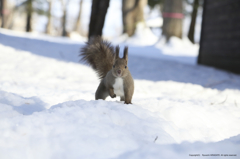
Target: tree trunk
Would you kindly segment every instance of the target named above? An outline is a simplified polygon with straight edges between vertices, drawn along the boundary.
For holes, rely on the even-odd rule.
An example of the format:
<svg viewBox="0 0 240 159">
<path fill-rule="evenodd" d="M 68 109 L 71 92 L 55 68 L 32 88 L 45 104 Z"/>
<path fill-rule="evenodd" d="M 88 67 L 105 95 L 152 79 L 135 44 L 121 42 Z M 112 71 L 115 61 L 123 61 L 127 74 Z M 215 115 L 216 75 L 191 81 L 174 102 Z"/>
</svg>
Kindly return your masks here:
<svg viewBox="0 0 240 159">
<path fill-rule="evenodd" d="M 193 7 L 192 15 L 191 20 L 190 26 L 189 30 L 188 35 L 189 40 L 193 43 L 195 43 L 194 38 L 195 26 L 197 14 L 199 5 L 199 0 L 194 0 Z"/>
<path fill-rule="evenodd" d="M 47 34 L 51 34 L 51 12 L 52 4 L 52 0 L 48 0 L 49 7 L 48 8 L 48 21 L 46 27 L 46 32 Z"/>
<path fill-rule="evenodd" d="M 28 0 L 27 9 L 27 17 L 26 28 L 26 32 L 28 32 L 32 31 L 32 27 L 31 23 L 32 19 L 32 10 L 33 12 L 32 4 L 32 0 Z"/>
<path fill-rule="evenodd" d="M 88 37 L 90 40 L 90 37 L 95 36 L 100 36 L 102 35 L 102 31 L 104 24 L 105 18 L 107 11 L 107 10 L 109 6 L 109 1 L 111 0 L 92 0 L 91 19 L 90 17 L 89 33 Z"/>
<path fill-rule="evenodd" d="M 27 21 L 26 28 L 26 32 L 31 32 L 32 30 L 31 25 L 31 21 L 32 17 L 31 13 L 27 13 Z"/>
<path fill-rule="evenodd" d="M 62 36 L 67 36 L 66 25 L 66 7 L 63 12 L 62 25 L 63 29 L 62 32 Z"/>
<path fill-rule="evenodd" d="M 68 34 L 66 30 L 67 15 L 67 10 L 66 9 L 68 5 L 69 1 L 69 0 L 66 1 L 66 4 L 64 4 L 64 0 L 61 0 L 62 6 L 63 15 L 62 20 L 62 28 L 63 26 L 62 32 L 62 36 L 67 36 Z"/>
<path fill-rule="evenodd" d="M 4 14 L 5 8 L 6 10 L 5 5 L 5 0 L 0 0 L 0 9 L 1 23 L 1 27 L 4 28 L 5 26 L 4 20 L 5 20 Z"/>
<path fill-rule="evenodd" d="M 15 15 L 14 11 L 14 7 L 10 7 L 9 5 L 7 15 L 5 15 L 5 22 L 4 27 L 8 29 L 12 29 L 14 24 L 14 13 Z"/>
<path fill-rule="evenodd" d="M 163 15 L 164 21 L 163 19 L 162 35 L 164 35 L 165 36 L 167 41 L 171 38 L 169 37 L 175 36 L 179 38 L 182 38 L 182 31 L 183 7 L 183 0 L 165 0 L 164 2 L 163 11 Z"/>
<path fill-rule="evenodd" d="M 123 29 L 123 33 L 127 33 L 130 37 L 131 36 L 134 34 L 137 24 L 137 23 L 142 22 L 144 22 L 144 10 L 143 12 L 144 7 L 147 3 L 147 0 L 122 0 L 122 11 Z"/>
<path fill-rule="evenodd" d="M 79 9 L 79 13 L 77 19 L 77 21 L 75 25 L 74 29 L 77 33 L 78 31 L 80 35 L 81 33 L 81 28 L 80 30 L 81 25 L 81 21 L 82 9 L 83 0 L 80 0 Z"/>
</svg>

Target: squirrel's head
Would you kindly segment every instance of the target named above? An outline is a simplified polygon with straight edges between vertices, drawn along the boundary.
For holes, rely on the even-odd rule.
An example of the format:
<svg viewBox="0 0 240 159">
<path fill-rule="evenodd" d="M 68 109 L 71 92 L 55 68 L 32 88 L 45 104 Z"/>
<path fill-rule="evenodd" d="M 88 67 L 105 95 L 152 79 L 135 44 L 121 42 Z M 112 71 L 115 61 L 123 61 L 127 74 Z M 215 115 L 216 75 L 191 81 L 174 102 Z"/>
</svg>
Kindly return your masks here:
<svg viewBox="0 0 240 159">
<path fill-rule="evenodd" d="M 119 46 L 117 46 L 115 52 L 114 63 L 112 68 L 112 72 L 113 76 L 118 77 L 126 77 L 129 71 L 128 70 L 128 65 L 127 67 L 128 59 L 128 47 L 125 47 L 124 50 L 124 54 L 123 58 L 119 58 L 119 50 L 120 50 Z"/>
</svg>

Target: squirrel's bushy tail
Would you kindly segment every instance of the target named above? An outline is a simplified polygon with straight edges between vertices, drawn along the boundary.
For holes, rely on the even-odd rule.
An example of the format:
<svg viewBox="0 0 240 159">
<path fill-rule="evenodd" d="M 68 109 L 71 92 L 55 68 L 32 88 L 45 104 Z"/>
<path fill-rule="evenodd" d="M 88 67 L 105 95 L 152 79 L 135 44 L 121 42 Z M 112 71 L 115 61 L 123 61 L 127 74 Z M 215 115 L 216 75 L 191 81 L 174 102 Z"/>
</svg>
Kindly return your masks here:
<svg viewBox="0 0 240 159">
<path fill-rule="evenodd" d="M 103 79 L 106 75 L 111 69 L 113 65 L 114 55 L 114 48 L 111 44 L 110 42 L 105 41 L 100 37 L 97 37 L 90 39 L 90 41 L 86 43 L 86 47 L 85 45 L 81 50 L 80 55 L 82 57 L 81 61 L 85 62 L 91 66 L 97 73 L 100 79 Z"/>
</svg>

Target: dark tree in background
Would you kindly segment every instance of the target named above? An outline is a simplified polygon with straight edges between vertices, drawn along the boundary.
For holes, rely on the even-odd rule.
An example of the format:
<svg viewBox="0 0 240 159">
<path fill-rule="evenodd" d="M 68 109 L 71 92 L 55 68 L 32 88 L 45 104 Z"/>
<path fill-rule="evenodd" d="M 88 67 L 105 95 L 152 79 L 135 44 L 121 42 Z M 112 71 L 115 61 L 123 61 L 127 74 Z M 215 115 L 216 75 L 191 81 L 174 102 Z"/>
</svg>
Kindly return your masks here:
<svg viewBox="0 0 240 159">
<path fill-rule="evenodd" d="M 32 31 L 32 17 L 33 13 L 36 13 L 40 15 L 46 15 L 46 13 L 44 9 L 41 8 L 43 8 L 42 4 L 43 4 L 41 0 L 27 0 L 23 1 L 18 5 L 15 7 L 14 11 L 24 12 L 22 13 L 26 14 L 26 32 L 28 32 Z M 33 7 L 33 3 L 35 3 L 35 7 Z"/>
<path fill-rule="evenodd" d="M 136 27 L 137 23 L 142 22 L 144 22 L 144 10 L 143 10 L 145 5 L 147 4 L 147 0 L 122 0 L 122 9 L 123 29 L 123 33 L 127 33 L 130 37 L 131 36 L 134 34 Z"/>
<path fill-rule="evenodd" d="M 183 12 L 183 0 L 166 0 L 164 1 L 163 12 L 163 21 L 162 34 L 166 37 L 167 41 L 171 38 L 169 37 L 175 36 L 181 38 L 182 38 L 182 34 Z"/>
<path fill-rule="evenodd" d="M 63 0 L 61 0 L 62 6 L 63 17 L 62 18 L 62 36 L 67 36 L 68 34 L 66 30 L 67 16 L 67 7 L 69 3 L 70 0 L 66 0 L 66 4 L 65 2 L 64 4 L 65 1 Z"/>
<path fill-rule="evenodd" d="M 0 9 L 1 23 L 1 27 L 4 28 L 4 18 L 5 20 L 4 16 L 4 12 L 5 6 L 4 8 L 5 4 L 5 0 L 0 0 Z"/>
<path fill-rule="evenodd" d="M 89 30 L 88 38 L 90 39 L 90 37 L 95 36 L 100 36 L 102 35 L 102 31 L 104 24 L 105 18 L 109 4 L 110 0 L 92 0 L 92 5 L 90 21 Z"/>
<path fill-rule="evenodd" d="M 26 9 L 27 13 L 26 28 L 26 32 L 28 32 L 32 31 L 32 15 L 33 11 L 32 0 L 27 0 L 26 3 L 27 6 L 26 7 L 27 11 Z"/>
<path fill-rule="evenodd" d="M 195 43 L 194 39 L 195 27 L 195 26 L 197 15 L 199 4 L 199 0 L 194 0 L 193 4 L 191 5 L 193 5 L 193 9 L 191 17 L 191 21 L 189 30 L 188 35 L 189 40 L 193 43 Z"/>
<path fill-rule="evenodd" d="M 217 67 L 223 69 L 229 70 L 240 74 L 240 14 L 240 0 L 204 0 L 204 5 L 202 21 L 201 36 L 199 54 L 198 59 L 198 63 L 201 64 Z"/>
</svg>

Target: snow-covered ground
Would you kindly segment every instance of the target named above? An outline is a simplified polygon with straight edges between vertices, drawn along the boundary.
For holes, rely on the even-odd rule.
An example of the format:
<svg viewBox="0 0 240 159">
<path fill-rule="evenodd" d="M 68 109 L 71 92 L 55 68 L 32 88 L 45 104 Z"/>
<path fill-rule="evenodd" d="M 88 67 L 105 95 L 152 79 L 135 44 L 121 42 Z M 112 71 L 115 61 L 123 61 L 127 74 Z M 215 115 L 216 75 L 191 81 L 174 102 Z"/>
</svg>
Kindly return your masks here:
<svg viewBox="0 0 240 159">
<path fill-rule="evenodd" d="M 173 38 L 168 46 L 164 46 L 159 42 L 151 46 L 138 46 L 130 42 L 124 42 L 119 45 L 129 44 L 129 68 L 135 80 L 135 91 L 132 105 L 125 105 L 117 99 L 111 99 L 95 101 L 94 94 L 99 82 L 96 75 L 92 69 L 78 62 L 80 60 L 78 56 L 80 48 L 85 44 L 83 42 L 60 38 L 28 34 L 21 34 L 1 29 L 0 34 L 0 158 L 7 159 L 17 158 L 52 159 L 80 158 L 89 159 L 107 158 L 130 159 L 137 159 L 174 158 L 183 159 L 196 157 L 205 158 L 239 158 L 240 154 L 240 76 L 235 74 L 208 67 L 196 65 L 197 54 L 189 50 L 187 40 L 179 41 Z M 179 43 L 186 43 L 185 50 Z M 182 47 L 182 51 L 177 54 L 178 48 Z M 211 156 L 215 154 L 221 156 Z M 224 157 L 220 155 L 229 155 Z"/>
</svg>

